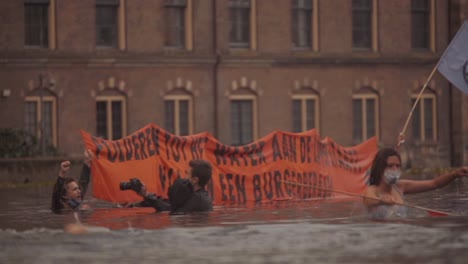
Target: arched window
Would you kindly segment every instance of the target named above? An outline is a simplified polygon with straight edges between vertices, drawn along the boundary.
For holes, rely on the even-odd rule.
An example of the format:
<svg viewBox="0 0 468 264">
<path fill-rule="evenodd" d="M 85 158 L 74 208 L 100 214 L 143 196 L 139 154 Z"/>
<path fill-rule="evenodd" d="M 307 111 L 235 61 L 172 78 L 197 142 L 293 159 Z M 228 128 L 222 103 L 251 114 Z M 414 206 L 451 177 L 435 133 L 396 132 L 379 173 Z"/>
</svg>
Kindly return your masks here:
<svg viewBox="0 0 468 264">
<path fill-rule="evenodd" d="M 96 101 L 96 135 L 104 139 L 111 140 L 116 140 L 126 136 L 127 134 L 127 96 L 132 91 L 125 87 L 125 82 L 121 80 L 116 81 L 115 77 L 110 77 L 105 81 L 100 81 L 98 85 L 99 89 L 97 91 L 93 90 L 92 94 Z"/>
<path fill-rule="evenodd" d="M 25 125 L 24 128 L 29 134 L 36 137 L 40 143 L 46 146 L 53 146 L 57 147 L 57 96 L 55 92 L 55 83 L 54 79 L 40 74 L 38 83 L 31 80 L 29 90 L 25 95 L 24 100 Z"/>
<path fill-rule="evenodd" d="M 412 120 L 412 135 L 415 140 L 422 141 L 437 141 L 437 97 L 435 92 L 430 89 L 426 89 L 422 95 L 418 104 L 415 109 L 413 113 Z M 411 104 L 414 105 L 418 95 L 417 93 L 411 95 Z"/>
<path fill-rule="evenodd" d="M 353 141 L 356 143 L 366 140 L 375 136 L 379 139 L 379 97 L 377 93 L 373 88 L 369 87 L 363 87 L 356 93 L 352 95 L 353 105 Z"/>
<path fill-rule="evenodd" d="M 25 127 L 26 131 L 40 139 L 44 136 L 44 141 L 43 141 L 46 145 L 50 145 L 57 146 L 57 100 L 55 95 L 50 94 L 46 96 L 29 96 L 25 97 Z"/>
<path fill-rule="evenodd" d="M 314 128 L 319 130 L 319 121 L 320 114 L 319 95 L 316 93 L 310 93 L 306 94 L 294 94 L 292 97 L 292 132 L 301 132 L 309 130 Z"/>
<path fill-rule="evenodd" d="M 181 136 L 188 135 L 193 133 L 193 100 L 191 95 L 187 94 L 173 94 L 164 96 L 164 128 L 169 132 Z"/>
</svg>

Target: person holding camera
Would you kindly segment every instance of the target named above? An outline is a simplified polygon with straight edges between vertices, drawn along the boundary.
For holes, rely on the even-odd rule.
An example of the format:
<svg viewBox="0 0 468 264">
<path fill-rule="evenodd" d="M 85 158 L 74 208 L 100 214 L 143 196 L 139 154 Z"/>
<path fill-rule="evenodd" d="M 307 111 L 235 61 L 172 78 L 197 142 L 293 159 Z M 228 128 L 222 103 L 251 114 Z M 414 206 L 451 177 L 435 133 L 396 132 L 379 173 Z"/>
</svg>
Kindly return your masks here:
<svg viewBox="0 0 468 264">
<path fill-rule="evenodd" d="M 144 184 L 138 178 L 133 178 L 128 182 L 123 182 L 119 185 L 121 190 L 132 190 L 144 198 L 143 201 L 135 205 L 139 207 L 152 207 L 156 209 L 156 211 L 169 211 L 173 213 L 199 212 L 212 210 L 212 200 L 205 189 L 205 187 L 211 178 L 212 168 L 210 164 L 204 160 L 191 160 L 189 163 L 190 168 L 185 179 L 178 179 L 168 188 L 168 200 L 165 199 L 152 193 L 148 193 Z"/>
<path fill-rule="evenodd" d="M 57 179 L 53 189 L 51 209 L 54 213 L 59 213 L 63 210 L 85 210 L 90 209 L 89 205 L 82 204 L 82 198 L 86 191 L 89 182 L 90 174 L 90 165 L 93 155 L 90 149 L 84 152 L 84 164 L 78 183 L 74 178 L 65 176 L 70 169 L 71 163 L 70 161 L 65 161 L 61 162 Z"/>
</svg>

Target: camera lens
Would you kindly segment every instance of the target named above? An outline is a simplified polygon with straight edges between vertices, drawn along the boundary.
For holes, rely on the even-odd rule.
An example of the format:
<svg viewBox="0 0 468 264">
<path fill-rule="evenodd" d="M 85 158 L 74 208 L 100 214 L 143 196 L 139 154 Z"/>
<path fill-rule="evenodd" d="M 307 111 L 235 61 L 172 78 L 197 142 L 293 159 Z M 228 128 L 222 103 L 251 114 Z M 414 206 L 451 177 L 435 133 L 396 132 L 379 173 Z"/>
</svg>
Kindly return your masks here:
<svg viewBox="0 0 468 264">
<path fill-rule="evenodd" d="M 120 182 L 120 190 L 130 190 L 132 188 L 132 184 L 129 182 Z"/>
</svg>

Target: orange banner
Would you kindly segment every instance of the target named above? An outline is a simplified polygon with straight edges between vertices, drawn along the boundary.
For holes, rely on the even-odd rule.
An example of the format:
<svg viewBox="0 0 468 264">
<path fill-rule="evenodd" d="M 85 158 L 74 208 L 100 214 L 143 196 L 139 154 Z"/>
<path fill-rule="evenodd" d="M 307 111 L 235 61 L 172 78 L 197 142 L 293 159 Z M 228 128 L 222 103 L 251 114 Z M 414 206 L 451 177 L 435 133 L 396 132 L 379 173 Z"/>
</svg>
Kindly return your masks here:
<svg viewBox="0 0 468 264">
<path fill-rule="evenodd" d="M 293 133 L 276 131 L 250 144 L 242 146 L 231 146 L 223 145 L 207 132 L 188 136 L 176 136 L 167 132 L 154 124 L 149 124 L 123 139 L 111 141 L 95 137 L 84 131 L 80 131 L 87 150 L 91 149 L 97 156 L 91 167 L 93 190 L 93 195 L 97 198 L 116 203 L 135 202 L 142 199 L 132 191 L 121 191 L 118 184 L 122 181 L 127 181 L 131 178 L 138 178 L 144 182 L 150 192 L 166 197 L 168 188 L 177 178 L 185 176 L 188 169 L 188 162 L 193 159 L 206 159 L 213 165 L 212 179 L 207 188 L 215 204 L 232 203 L 243 204 L 249 202 L 257 202 L 296 199 L 328 198 L 340 195 L 323 189 L 360 193 L 364 192 L 370 166 L 377 150 L 375 137 L 355 147 L 342 147 L 328 138 L 321 140 L 315 129 L 302 133 Z M 282 181 L 291 181 L 319 187 L 320 188 L 293 186 Z"/>
</svg>

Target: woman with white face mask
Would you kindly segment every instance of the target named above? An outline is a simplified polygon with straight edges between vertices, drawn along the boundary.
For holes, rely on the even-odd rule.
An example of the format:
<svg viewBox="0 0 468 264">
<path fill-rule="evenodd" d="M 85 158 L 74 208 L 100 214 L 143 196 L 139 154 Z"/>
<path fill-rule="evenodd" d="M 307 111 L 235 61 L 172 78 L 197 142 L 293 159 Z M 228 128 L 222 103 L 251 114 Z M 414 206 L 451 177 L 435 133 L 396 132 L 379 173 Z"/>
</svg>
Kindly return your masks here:
<svg viewBox="0 0 468 264">
<path fill-rule="evenodd" d="M 368 198 L 364 198 L 364 202 L 369 208 L 371 212 L 380 211 L 381 205 L 393 205 L 405 203 L 404 194 L 418 193 L 432 190 L 443 187 L 458 177 L 464 177 L 468 176 L 468 167 L 462 167 L 452 172 L 440 175 L 430 180 L 400 180 L 401 172 L 401 159 L 399 153 L 395 150 L 391 148 L 384 148 L 377 152 L 373 162 L 369 179 L 369 185 L 364 194 Z M 394 210 L 398 214 L 403 214 L 406 209 L 403 205 L 401 208 Z"/>
</svg>

